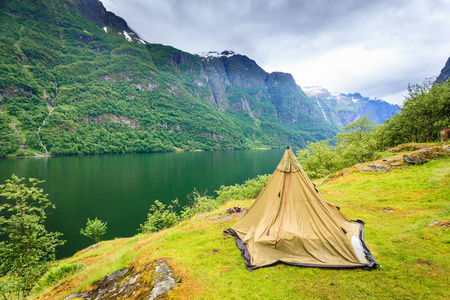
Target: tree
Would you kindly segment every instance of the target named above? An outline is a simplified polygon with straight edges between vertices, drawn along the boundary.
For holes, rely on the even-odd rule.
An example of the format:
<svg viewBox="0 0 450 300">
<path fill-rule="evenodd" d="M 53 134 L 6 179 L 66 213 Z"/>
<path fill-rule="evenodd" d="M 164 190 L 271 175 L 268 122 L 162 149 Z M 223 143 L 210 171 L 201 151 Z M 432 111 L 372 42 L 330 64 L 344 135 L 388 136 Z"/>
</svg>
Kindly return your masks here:
<svg viewBox="0 0 450 300">
<path fill-rule="evenodd" d="M 26 297 L 38 280 L 48 268 L 49 262 L 54 260 L 57 246 L 63 245 L 65 241 L 58 239 L 62 234 L 58 232 L 49 232 L 45 229 L 44 222 L 46 218 L 45 208 L 54 207 L 46 195 L 37 185 L 44 182 L 30 177 L 27 183 L 23 183 L 24 178 L 19 178 L 13 174 L 11 179 L 6 180 L 5 184 L 0 185 L 0 276 L 5 276 L 6 280 L 0 281 L 0 289 L 6 299 L 6 294 L 15 293 L 19 299 Z"/>
<path fill-rule="evenodd" d="M 80 232 L 81 234 L 86 236 L 95 241 L 95 243 L 99 243 L 98 242 L 106 232 L 107 228 L 107 222 L 104 222 L 96 218 L 94 220 L 90 220 L 88 217 L 86 227 L 85 229 L 81 229 Z"/>
<path fill-rule="evenodd" d="M 402 143 L 415 142 L 431 142 L 439 140 L 439 131 L 450 126 L 450 80 L 441 84 L 435 83 L 433 78 L 429 78 L 424 80 L 422 84 L 407 85 L 409 94 L 405 99 L 401 112 L 390 119 L 386 122 L 385 141 L 386 146 L 394 146 Z"/>
<path fill-rule="evenodd" d="M 299 150 L 297 153 L 297 156 L 302 167 L 310 178 L 318 178 L 327 175 L 340 169 L 343 167 L 342 162 L 335 150 L 329 143 L 329 140 L 325 140 L 318 142 L 314 143 L 308 142 L 307 148 Z"/>
<path fill-rule="evenodd" d="M 375 122 L 369 120 L 369 116 L 368 116 L 358 118 L 354 121 L 343 128 L 344 133 L 338 133 L 336 137 L 338 142 L 337 151 L 342 158 L 346 161 L 346 165 L 351 165 L 368 161 L 373 160 L 377 149 L 377 142 L 373 133 L 376 128 Z"/>
</svg>

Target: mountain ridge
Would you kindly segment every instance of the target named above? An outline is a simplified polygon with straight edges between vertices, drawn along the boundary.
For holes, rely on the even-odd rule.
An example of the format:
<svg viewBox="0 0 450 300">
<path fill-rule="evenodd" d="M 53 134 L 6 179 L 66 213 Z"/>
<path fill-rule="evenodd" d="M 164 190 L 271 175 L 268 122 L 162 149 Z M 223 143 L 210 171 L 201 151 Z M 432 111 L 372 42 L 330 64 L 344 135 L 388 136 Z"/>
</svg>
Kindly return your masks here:
<svg viewBox="0 0 450 300">
<path fill-rule="evenodd" d="M 267 73 L 252 59 L 232 51 L 208 52 L 204 56 L 191 54 L 171 47 L 144 41 L 128 26 L 125 20 L 106 10 L 99 0 L 54 0 L 50 2 L 25 2 L 9 0 L 1 5 L 0 68 L 0 119 L 6 126 L 0 127 L 6 138 L 0 144 L 0 156 L 24 154 L 29 148 L 31 152 L 57 155 L 195 150 L 212 150 L 266 148 L 281 148 L 288 144 L 302 148 L 309 142 L 333 137 L 338 127 L 324 119 L 320 106 L 308 97 L 290 74 L 281 72 Z M 21 142 L 12 133 L 14 124 L 20 134 Z M 26 149 L 18 149 L 22 143 Z"/>
<path fill-rule="evenodd" d="M 344 127 L 358 118 L 369 115 L 369 120 L 373 121 L 377 124 L 382 124 L 384 120 L 389 118 L 400 111 L 400 107 L 397 105 L 389 103 L 381 99 L 371 99 L 368 97 L 363 97 L 359 92 L 351 93 L 330 93 L 327 89 L 316 86 L 311 87 L 305 87 L 303 88 L 305 92 L 311 99 L 315 99 L 320 107 L 325 118 L 326 119 L 331 121 L 339 127 Z"/>
</svg>

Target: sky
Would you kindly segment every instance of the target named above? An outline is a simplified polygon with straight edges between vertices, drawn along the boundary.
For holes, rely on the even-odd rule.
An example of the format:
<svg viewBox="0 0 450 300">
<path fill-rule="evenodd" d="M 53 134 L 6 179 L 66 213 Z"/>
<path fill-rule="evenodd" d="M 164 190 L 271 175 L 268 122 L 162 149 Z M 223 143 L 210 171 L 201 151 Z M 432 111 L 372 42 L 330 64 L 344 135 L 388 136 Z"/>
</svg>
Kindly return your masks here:
<svg viewBox="0 0 450 300">
<path fill-rule="evenodd" d="M 353 93 L 360 92 L 364 97 L 376 98 L 401 105 L 407 95 L 408 84 L 421 84 L 425 78 L 438 76 L 450 55 L 450 0 L 254 0 L 101 0 L 106 9 L 125 19 L 130 27 L 146 42 L 168 45 L 193 54 L 202 52 L 231 50 L 252 59 L 267 72 L 277 71 L 291 73 L 300 87 L 319 86 L 333 92 Z"/>
</svg>

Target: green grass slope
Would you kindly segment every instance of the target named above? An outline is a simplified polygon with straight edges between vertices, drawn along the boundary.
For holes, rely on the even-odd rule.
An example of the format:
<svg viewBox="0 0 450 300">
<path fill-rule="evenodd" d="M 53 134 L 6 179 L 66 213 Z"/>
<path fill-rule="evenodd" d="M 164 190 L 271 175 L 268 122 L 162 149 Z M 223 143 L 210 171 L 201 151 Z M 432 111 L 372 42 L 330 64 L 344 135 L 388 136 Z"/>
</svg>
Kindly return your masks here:
<svg viewBox="0 0 450 300">
<path fill-rule="evenodd" d="M 297 267 L 281 264 L 248 272 L 232 237 L 222 235 L 223 230 L 230 227 L 239 219 L 235 216 L 230 217 L 225 212 L 226 207 L 236 205 L 247 207 L 253 204 L 251 200 L 229 202 L 220 209 L 210 213 L 199 215 L 172 228 L 152 235 L 139 235 L 130 238 L 101 242 L 102 246 L 93 250 L 86 249 L 67 259 L 57 262 L 56 269 L 73 264 L 78 264 L 73 275 L 42 288 L 39 294 L 35 294 L 36 299 L 63 299 L 74 292 L 89 288 L 88 285 L 125 266 L 137 268 L 153 260 L 163 257 L 170 258 L 169 263 L 173 267 L 175 280 L 181 284 L 165 297 L 187 299 L 346 299 L 353 298 L 376 299 L 444 299 L 449 297 L 448 278 L 450 271 L 450 221 L 450 157 L 434 160 L 423 165 L 413 166 L 387 173 L 376 172 L 348 174 L 322 185 L 317 182 L 319 190 L 327 201 L 339 206 L 344 214 L 351 219 L 363 219 L 365 223 L 365 239 L 370 250 L 381 267 L 371 271 L 359 269 L 328 269 Z"/>
</svg>

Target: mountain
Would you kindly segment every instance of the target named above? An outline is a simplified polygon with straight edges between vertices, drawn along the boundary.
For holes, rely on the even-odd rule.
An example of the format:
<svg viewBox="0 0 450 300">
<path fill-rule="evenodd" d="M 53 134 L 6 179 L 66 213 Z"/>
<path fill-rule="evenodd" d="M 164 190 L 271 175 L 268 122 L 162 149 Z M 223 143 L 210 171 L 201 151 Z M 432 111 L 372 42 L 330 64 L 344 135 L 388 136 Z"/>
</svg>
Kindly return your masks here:
<svg viewBox="0 0 450 300">
<path fill-rule="evenodd" d="M 229 51 L 193 55 L 168 46 L 144 42 L 127 24 L 125 20 L 106 10 L 99 0 L 67 0 L 33 1 L 8 0 L 0 2 L 0 137 L 0 156 L 45 153 L 57 155 L 195 150 L 243 149 L 267 147 L 304 146 L 307 141 L 316 141 L 333 136 L 337 131 L 323 117 L 319 107 L 307 97 L 290 74 L 278 72 L 268 73 L 246 56 Z"/>
<path fill-rule="evenodd" d="M 440 75 L 437 77 L 436 82 L 441 83 L 446 82 L 450 76 L 450 59 L 449 57 L 444 67 L 441 71 Z"/>
<path fill-rule="evenodd" d="M 391 118 L 393 114 L 400 112 L 400 109 L 398 105 L 391 104 L 379 99 L 371 99 L 364 97 L 359 93 L 352 93 L 348 94 L 342 93 L 338 93 L 332 94 L 324 88 L 320 87 L 305 87 L 303 89 L 310 99 L 314 100 L 321 109 L 324 118 L 329 122 L 341 128 L 347 125 L 355 120 L 359 117 L 370 115 L 369 119 L 380 125 L 385 119 Z"/>
</svg>

